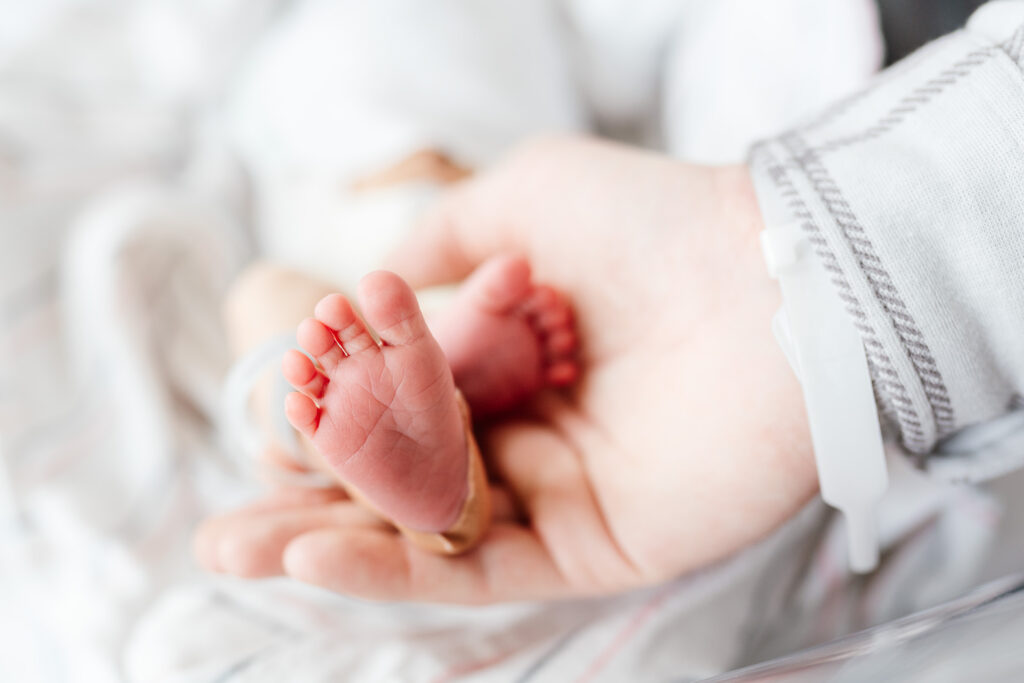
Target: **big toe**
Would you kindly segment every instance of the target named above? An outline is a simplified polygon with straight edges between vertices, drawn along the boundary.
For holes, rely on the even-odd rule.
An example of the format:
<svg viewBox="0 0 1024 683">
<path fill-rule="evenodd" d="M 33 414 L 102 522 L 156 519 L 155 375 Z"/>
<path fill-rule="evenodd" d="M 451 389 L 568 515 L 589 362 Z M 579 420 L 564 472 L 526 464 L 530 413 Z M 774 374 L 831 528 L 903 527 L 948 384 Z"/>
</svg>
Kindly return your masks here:
<svg viewBox="0 0 1024 683">
<path fill-rule="evenodd" d="M 397 275 L 388 271 L 376 271 L 364 277 L 359 286 L 359 297 L 365 319 L 377 332 L 383 342 L 392 345 L 409 345 L 421 340 L 429 334 L 416 297 L 409 285 Z"/>
<path fill-rule="evenodd" d="M 464 283 L 463 290 L 473 301 L 477 305 L 493 313 L 505 313 L 522 303 L 530 291 L 531 270 L 527 260 L 519 256 L 498 256 L 489 260 L 478 268 Z"/>
</svg>

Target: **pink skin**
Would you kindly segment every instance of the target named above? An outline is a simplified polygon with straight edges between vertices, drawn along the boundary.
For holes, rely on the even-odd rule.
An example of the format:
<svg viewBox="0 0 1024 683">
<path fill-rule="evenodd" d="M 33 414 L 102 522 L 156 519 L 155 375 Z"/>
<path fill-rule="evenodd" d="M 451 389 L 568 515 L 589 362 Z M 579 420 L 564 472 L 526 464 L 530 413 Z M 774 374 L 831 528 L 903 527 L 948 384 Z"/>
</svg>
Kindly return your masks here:
<svg viewBox="0 0 1024 683">
<path fill-rule="evenodd" d="M 496 414 L 515 407 L 546 385 L 565 386 L 577 379 L 578 367 L 574 357 L 577 342 L 570 308 L 561 295 L 550 287 L 532 284 L 529 266 L 523 258 L 505 256 L 493 258 L 482 265 L 464 282 L 451 306 L 430 325 L 449 362 L 456 384 L 464 394 L 476 417 Z"/>
<path fill-rule="evenodd" d="M 411 288 L 398 276 L 381 270 L 364 277 L 358 290 L 363 315 L 382 340 L 379 346 L 346 298 L 336 293 L 318 302 L 313 317 L 301 322 L 297 334 L 300 345 L 316 360 L 317 366 L 298 350 L 287 353 L 283 361 L 284 376 L 298 390 L 287 397 L 285 409 L 290 423 L 310 440 L 342 480 L 356 488 L 385 515 L 410 528 L 431 532 L 447 530 L 458 516 L 467 493 L 467 460 L 465 435 L 454 392 L 458 383 L 476 415 L 492 414 L 515 407 L 546 385 L 563 386 L 575 380 L 579 368 L 573 359 L 576 343 L 569 306 L 553 289 L 532 285 L 528 264 L 518 257 L 497 257 L 482 265 L 461 287 L 448 311 L 429 330 Z"/>
</svg>

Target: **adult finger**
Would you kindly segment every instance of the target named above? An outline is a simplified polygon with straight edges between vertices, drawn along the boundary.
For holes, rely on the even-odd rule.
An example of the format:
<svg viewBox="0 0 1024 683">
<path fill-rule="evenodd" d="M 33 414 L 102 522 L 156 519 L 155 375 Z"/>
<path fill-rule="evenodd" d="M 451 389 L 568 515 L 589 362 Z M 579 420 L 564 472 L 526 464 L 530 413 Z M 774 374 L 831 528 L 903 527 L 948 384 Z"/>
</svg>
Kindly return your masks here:
<svg viewBox="0 0 1024 683">
<path fill-rule="evenodd" d="M 655 577 L 629 555 L 628 550 L 604 514 L 604 506 L 593 488 L 584 448 L 592 454 L 608 451 L 607 445 L 600 442 L 604 437 L 584 420 L 571 417 L 572 413 L 555 397 L 550 398 L 546 417 L 560 423 L 557 430 L 547 425 L 510 421 L 498 425 L 483 436 L 483 446 L 489 455 L 489 469 L 513 492 L 524 515 L 562 573 L 574 585 L 588 586 L 593 593 L 619 590 L 650 581 Z"/>
<path fill-rule="evenodd" d="M 257 506 L 206 520 L 196 533 L 194 544 L 195 555 L 201 566 L 211 571 L 227 573 L 246 578 L 255 578 L 283 574 L 282 555 L 285 547 L 293 538 L 311 530 L 331 526 L 383 526 L 384 522 L 369 510 L 351 501 L 342 501 L 297 507 L 285 506 L 273 507 Z"/>
<path fill-rule="evenodd" d="M 481 544 L 468 554 L 443 558 L 417 549 L 398 535 L 378 529 L 338 528 L 319 529 L 297 536 L 285 549 L 284 567 L 289 576 L 341 593 L 371 599 L 477 604 L 507 601 L 560 598 L 607 593 L 631 588 L 653 580 L 629 560 L 610 528 L 590 487 L 584 464 L 573 444 L 560 434 L 546 427 L 511 422 L 484 436 L 492 465 L 523 507 L 524 522 L 496 522 Z"/>
<path fill-rule="evenodd" d="M 328 528 L 315 530 L 295 538 L 284 551 L 284 569 L 290 577 L 340 593 L 368 599 L 477 604 L 505 601 L 570 597 L 585 588 L 572 586 L 561 573 L 537 535 L 527 526 L 503 523 L 493 526 L 482 544 L 469 553 L 453 557 L 436 555 L 420 549 L 390 530 L 362 528 Z"/>
<path fill-rule="evenodd" d="M 206 520 L 197 531 L 194 540 L 194 553 L 200 565 L 210 571 L 227 573 L 247 578 L 279 575 L 283 573 L 282 556 L 285 548 L 291 540 L 311 530 L 329 527 L 342 529 L 357 528 L 391 529 L 389 525 L 371 510 L 356 502 L 348 500 L 343 492 L 308 489 L 280 489 L 261 501 L 238 510 Z M 497 522 L 512 522 L 520 513 L 508 490 L 493 487 L 491 493 L 494 517 Z"/>
</svg>

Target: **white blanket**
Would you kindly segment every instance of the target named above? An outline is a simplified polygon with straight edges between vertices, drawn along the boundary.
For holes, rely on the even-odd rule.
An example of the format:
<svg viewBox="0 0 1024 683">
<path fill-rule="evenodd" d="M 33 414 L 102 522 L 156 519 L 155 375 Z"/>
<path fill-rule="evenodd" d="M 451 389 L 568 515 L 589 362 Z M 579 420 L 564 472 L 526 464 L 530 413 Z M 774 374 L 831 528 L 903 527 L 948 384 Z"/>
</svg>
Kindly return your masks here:
<svg viewBox="0 0 1024 683">
<path fill-rule="evenodd" d="M 878 62 L 867 2 L 792 0 L 764 11 L 760 2 L 652 3 L 639 13 L 627 2 L 418 3 L 288 2 L 269 0 L 5 0 L 0 13 L 0 486 L 0 680 L 14 681 L 623 680 L 700 677 L 942 600 L 992 573 L 989 542 L 998 529 L 998 506 L 987 496 L 913 481 L 919 489 L 891 515 L 891 543 L 915 530 L 914 540 L 863 593 L 847 593 L 840 538 L 818 503 L 770 541 L 700 575 L 609 600 L 469 609 L 361 604 L 285 581 L 240 582 L 205 576 L 191 562 L 189 538 L 198 519 L 255 496 L 256 486 L 216 442 L 218 388 L 229 365 L 218 317 L 219 300 L 231 278 L 259 249 L 345 282 L 359 276 L 402 231 L 354 243 L 362 210 L 342 190 L 353 175 L 427 142 L 483 166 L 524 135 L 554 129 L 601 128 L 702 161 L 738 158 L 749 141 L 855 86 Z M 450 89 L 437 110 L 435 92 L 406 87 L 399 75 L 432 77 Z M 341 237 L 358 247 L 355 263 L 314 258 Z M 382 110 L 391 127 L 370 140 L 360 118 Z M 743 52 L 776 61 L 766 75 L 752 72 Z M 366 56 L 387 54 L 392 69 L 377 79 Z M 712 126 L 710 111 L 728 117 L 728 126 Z M 459 111 L 477 123 L 471 130 L 460 124 Z M 927 566 L 933 581 L 914 581 Z M 790 581 L 811 567 L 810 580 Z"/>
</svg>

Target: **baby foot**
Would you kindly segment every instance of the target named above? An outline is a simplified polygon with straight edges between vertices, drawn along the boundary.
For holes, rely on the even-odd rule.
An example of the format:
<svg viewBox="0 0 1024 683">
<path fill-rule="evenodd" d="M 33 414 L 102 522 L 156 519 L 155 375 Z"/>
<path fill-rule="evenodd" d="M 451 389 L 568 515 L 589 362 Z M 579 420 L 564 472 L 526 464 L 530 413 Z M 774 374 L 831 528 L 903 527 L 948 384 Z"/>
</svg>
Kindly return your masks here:
<svg viewBox="0 0 1024 683">
<path fill-rule="evenodd" d="M 359 299 L 364 317 L 381 338 L 379 346 L 345 297 L 335 294 L 323 298 L 316 307 L 314 317 L 301 322 L 297 332 L 299 344 L 317 360 L 318 368 L 298 350 L 287 354 L 282 365 L 285 377 L 299 391 L 288 396 L 285 407 L 290 423 L 311 441 L 344 482 L 353 486 L 385 515 L 408 528 L 428 532 L 446 531 L 456 521 L 468 494 L 468 457 L 464 427 L 456 400 L 454 380 L 446 356 L 428 329 L 411 288 L 397 275 L 381 271 L 366 276 L 359 285 Z"/>
<path fill-rule="evenodd" d="M 475 416 L 493 414 L 512 408 L 545 386 L 566 386 L 578 376 L 578 366 L 574 358 L 577 342 L 570 307 L 561 295 L 551 288 L 532 284 L 529 264 L 521 257 L 507 256 L 494 258 L 478 268 L 461 286 L 451 306 L 430 325 L 449 362 L 456 384 L 464 394 Z"/>
</svg>

